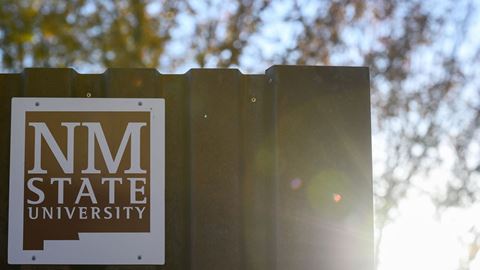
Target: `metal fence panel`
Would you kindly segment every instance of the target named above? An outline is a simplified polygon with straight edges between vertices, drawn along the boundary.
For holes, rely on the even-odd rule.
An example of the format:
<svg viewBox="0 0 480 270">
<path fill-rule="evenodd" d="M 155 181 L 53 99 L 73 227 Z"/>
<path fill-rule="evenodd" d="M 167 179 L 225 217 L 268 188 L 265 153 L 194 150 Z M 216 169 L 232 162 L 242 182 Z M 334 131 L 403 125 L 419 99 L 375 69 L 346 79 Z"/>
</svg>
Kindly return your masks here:
<svg viewBox="0 0 480 270">
<path fill-rule="evenodd" d="M 0 74 L 0 184 L 0 264 L 2 269 L 19 269 L 7 264 L 8 177 L 9 173 L 10 111 L 11 97 L 155 97 L 166 98 L 166 266 L 55 266 L 56 269 L 289 269 L 363 270 L 373 269 L 373 210 L 372 193 L 369 77 L 367 68 L 352 67 L 275 66 L 262 75 L 245 75 L 234 69 L 194 69 L 182 75 L 159 74 L 155 69 L 109 69 L 102 74 L 79 74 L 71 69 L 54 69 L 42 68 L 26 69 L 20 74 Z M 52 266 L 25 266 L 20 269 L 52 269 Z"/>
</svg>

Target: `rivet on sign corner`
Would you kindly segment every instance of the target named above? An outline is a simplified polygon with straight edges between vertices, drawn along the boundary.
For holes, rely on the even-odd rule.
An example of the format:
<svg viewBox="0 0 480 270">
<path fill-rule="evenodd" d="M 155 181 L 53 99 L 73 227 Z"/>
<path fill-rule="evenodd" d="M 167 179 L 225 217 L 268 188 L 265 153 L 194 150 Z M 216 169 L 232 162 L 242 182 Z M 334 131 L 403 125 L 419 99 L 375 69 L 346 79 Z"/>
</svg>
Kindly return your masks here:
<svg viewBox="0 0 480 270">
<path fill-rule="evenodd" d="M 203 118 L 207 119 L 209 117 L 207 116 L 209 115 L 205 114 L 204 113 Z"/>
<path fill-rule="evenodd" d="M 87 92 L 86 95 L 87 98 L 90 98 L 92 96 L 91 92 Z"/>
<path fill-rule="evenodd" d="M 251 97 L 251 102 L 254 103 L 256 102 L 256 97 Z"/>
<path fill-rule="evenodd" d="M 139 106 L 142 106 L 143 104 L 140 100 L 138 103 Z"/>
<path fill-rule="evenodd" d="M 35 106 L 39 107 L 37 106 L 39 106 L 39 102 L 35 102 Z"/>
<path fill-rule="evenodd" d="M 141 260 L 142 258 L 141 254 L 140 256 L 139 254 L 137 257 L 138 260 Z"/>
<path fill-rule="evenodd" d="M 31 261 L 33 261 L 37 260 L 36 259 L 35 255 L 34 257 L 33 255 L 31 259 L 33 260 Z"/>
</svg>

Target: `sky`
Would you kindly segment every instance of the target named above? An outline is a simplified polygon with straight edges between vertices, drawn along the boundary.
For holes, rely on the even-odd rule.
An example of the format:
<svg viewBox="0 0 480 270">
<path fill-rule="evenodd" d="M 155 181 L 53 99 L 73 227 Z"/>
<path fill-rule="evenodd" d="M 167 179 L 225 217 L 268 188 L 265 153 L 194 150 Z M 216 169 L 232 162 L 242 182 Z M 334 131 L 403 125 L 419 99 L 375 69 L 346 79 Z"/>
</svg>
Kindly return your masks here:
<svg viewBox="0 0 480 270">
<path fill-rule="evenodd" d="M 461 269 L 458 265 L 467 260 L 470 252 L 465 248 L 473 239 L 475 235 L 470 232 L 472 228 L 480 228 L 480 204 L 476 203 L 466 209 L 452 208 L 439 215 L 433 202 L 427 194 L 441 190 L 449 179 L 450 173 L 449 169 L 454 153 L 446 147 L 440 150 L 441 157 L 445 160 L 444 165 L 436 168 L 427 176 L 422 176 L 421 181 L 414 181 L 418 188 L 416 191 L 411 191 L 407 197 L 400 205 L 396 220 L 386 227 L 380 251 L 380 270 L 421 270 L 425 269 L 448 270 Z M 459 49 L 459 53 L 466 59 L 471 58 L 480 44 L 480 25 L 479 6 L 477 2 L 470 16 L 471 26 L 465 38 L 465 45 Z M 465 90 L 465 97 L 460 97 L 466 100 L 472 97 L 469 93 L 478 91 L 478 81 L 471 81 L 471 88 Z M 471 269 L 471 270 L 480 269 L 480 256 L 477 255 L 469 266 L 464 264 L 462 269 Z M 373 148 L 374 159 L 382 159 L 383 150 L 381 144 L 379 148 Z M 475 152 L 477 157 L 475 162 L 478 162 L 478 149 L 470 149 Z"/>
</svg>

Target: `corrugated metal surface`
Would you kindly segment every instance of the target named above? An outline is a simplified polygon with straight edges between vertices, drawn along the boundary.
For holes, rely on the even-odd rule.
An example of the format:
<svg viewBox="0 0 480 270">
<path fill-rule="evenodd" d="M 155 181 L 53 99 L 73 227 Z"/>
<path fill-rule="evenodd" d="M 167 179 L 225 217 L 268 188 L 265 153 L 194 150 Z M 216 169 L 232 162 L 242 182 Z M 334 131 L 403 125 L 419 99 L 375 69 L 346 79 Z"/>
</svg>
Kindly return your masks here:
<svg viewBox="0 0 480 270">
<path fill-rule="evenodd" d="M 341 67 L 273 66 L 263 75 L 245 75 L 234 69 L 194 69 L 185 74 L 177 75 L 159 74 L 155 69 L 108 69 L 104 74 L 79 74 L 71 69 L 26 69 L 22 74 L 0 74 L 0 198 L 0 261 L 1 269 L 19 269 L 6 264 L 7 250 L 8 177 L 11 97 L 145 97 L 161 97 L 166 99 L 166 266 L 55 266 L 56 269 L 325 269 L 373 270 L 373 210 L 371 176 L 370 102 L 368 68 Z M 49 266 L 20 266 L 21 269 L 53 269 Z"/>
</svg>

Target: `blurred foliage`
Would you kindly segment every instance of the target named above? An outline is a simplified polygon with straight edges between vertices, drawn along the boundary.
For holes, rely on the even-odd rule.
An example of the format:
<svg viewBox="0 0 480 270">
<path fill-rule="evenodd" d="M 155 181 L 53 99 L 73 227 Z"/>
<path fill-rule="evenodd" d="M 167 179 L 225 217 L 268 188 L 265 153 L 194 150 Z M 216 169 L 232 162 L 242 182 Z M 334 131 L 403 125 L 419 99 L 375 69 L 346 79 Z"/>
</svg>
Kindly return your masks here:
<svg viewBox="0 0 480 270">
<path fill-rule="evenodd" d="M 175 25 L 175 17 L 178 11 L 175 5 L 175 1 L 163 1 L 161 9 L 154 14 L 147 14 L 145 1 L 138 0 L 128 1 L 88 1 L 84 0 L 62 1 L 30 1 L 2 0 L 0 8 L 0 42 L 2 50 L 2 67 L 19 71 L 24 65 L 34 66 L 59 67 L 77 65 L 88 63 L 105 66 L 146 67 L 157 67 L 159 58 L 164 52 L 165 43 L 170 39 L 170 31 Z"/>
<path fill-rule="evenodd" d="M 372 83 L 372 100 L 375 164 L 376 223 L 379 243 L 386 224 L 394 218 L 399 202 L 413 190 L 425 191 L 431 196 L 440 211 L 446 207 L 467 207 L 479 197 L 479 185 L 475 183 L 480 171 L 480 147 L 479 143 L 480 107 L 478 70 L 472 68 L 480 59 L 480 45 L 472 40 L 472 16 L 477 15 L 475 1 L 455 1 L 333 0 L 242 0 L 220 1 L 169 0 L 157 1 L 127 0 L 111 1 L 76 0 L 69 1 L 40 0 L 0 0 L 0 45 L 1 69 L 5 71 L 20 71 L 26 66 L 58 67 L 71 66 L 83 71 L 108 67 L 153 67 L 168 71 L 177 71 L 187 67 L 239 67 L 247 71 L 260 72 L 271 64 L 348 65 L 370 66 Z M 425 187 L 424 179 L 432 179 L 431 173 L 438 167 L 448 167 L 448 173 L 441 175 L 439 191 Z M 469 248 L 475 252 L 469 255 L 473 259 L 478 251 L 477 236 Z"/>
</svg>

